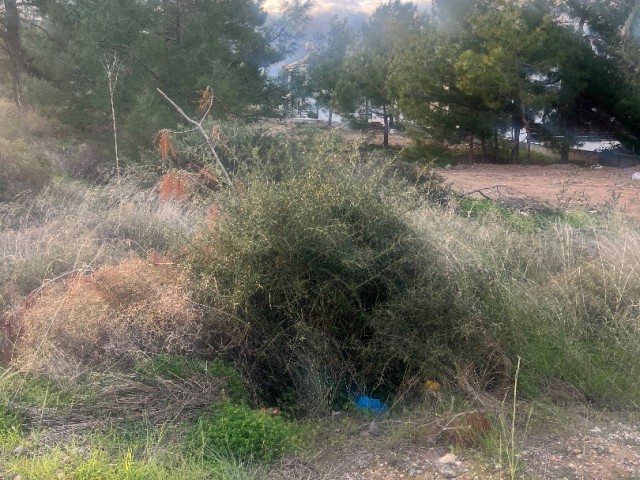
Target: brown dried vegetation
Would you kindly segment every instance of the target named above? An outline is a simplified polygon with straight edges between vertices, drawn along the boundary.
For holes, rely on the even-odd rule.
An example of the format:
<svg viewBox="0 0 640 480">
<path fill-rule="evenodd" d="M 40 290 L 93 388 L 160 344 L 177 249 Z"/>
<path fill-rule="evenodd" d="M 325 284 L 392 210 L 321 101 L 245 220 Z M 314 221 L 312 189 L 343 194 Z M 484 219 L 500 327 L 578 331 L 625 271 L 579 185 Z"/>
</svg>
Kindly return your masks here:
<svg viewBox="0 0 640 480">
<path fill-rule="evenodd" d="M 185 279 L 179 270 L 168 261 L 158 262 L 156 257 L 155 262 L 139 259 L 125 261 L 116 266 L 102 268 L 93 275 L 81 275 L 46 289 L 35 303 L 24 311 L 21 320 L 22 335 L 17 344 L 16 365 L 26 370 L 68 375 L 85 367 L 124 361 L 140 355 L 152 355 L 162 353 L 185 353 L 196 349 L 199 344 L 203 327 L 203 317 L 190 301 L 185 289 Z"/>
<path fill-rule="evenodd" d="M 170 137 L 170 133 L 166 128 L 157 133 L 156 139 L 163 163 L 166 163 L 170 155 L 173 160 L 176 156 Z"/>
<path fill-rule="evenodd" d="M 162 203 L 166 203 L 173 200 L 179 203 L 185 202 L 189 198 L 195 187 L 193 178 L 188 172 L 175 170 L 171 170 L 162 176 L 158 184 L 159 201 Z"/>
</svg>

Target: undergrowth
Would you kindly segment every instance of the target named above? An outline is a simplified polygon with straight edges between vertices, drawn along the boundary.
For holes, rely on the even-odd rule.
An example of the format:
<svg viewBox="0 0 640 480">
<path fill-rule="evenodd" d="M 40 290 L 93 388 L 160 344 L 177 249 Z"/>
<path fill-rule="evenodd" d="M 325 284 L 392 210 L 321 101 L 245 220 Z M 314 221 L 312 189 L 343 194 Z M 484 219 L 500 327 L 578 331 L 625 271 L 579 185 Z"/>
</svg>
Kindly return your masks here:
<svg viewBox="0 0 640 480">
<path fill-rule="evenodd" d="M 194 243 L 187 261 L 200 302 L 220 307 L 233 306 L 233 315 L 246 322 L 249 330 L 241 349 L 252 367 L 248 373 L 263 397 L 275 401 L 292 400 L 300 408 L 325 413 L 350 384 L 360 390 L 389 395 L 403 383 L 405 376 L 442 363 L 455 342 L 458 323 L 466 314 L 451 299 L 455 295 L 455 287 L 445 281 L 438 260 L 405 222 L 400 205 L 395 202 L 396 193 L 384 179 L 384 169 L 363 163 L 357 156 L 348 165 L 338 162 L 331 143 L 329 152 L 321 150 L 308 158 L 305 166 L 293 166 L 275 183 L 256 175 L 247 178 L 250 186 L 245 192 L 230 197 L 223 206 L 219 220 L 209 226 Z M 404 334 L 393 335 L 391 329 Z"/>
<path fill-rule="evenodd" d="M 503 398 L 512 388 L 516 362 L 521 359 L 517 388 L 520 398 L 545 398 L 564 404 L 579 401 L 609 408 L 637 408 L 640 395 L 640 348 L 638 319 L 640 291 L 640 233 L 633 221 L 552 210 L 533 212 L 482 200 L 463 199 L 455 208 L 448 204 L 449 193 L 439 180 L 380 151 L 371 152 L 348 145 L 336 135 L 305 131 L 283 136 L 256 126 L 227 129 L 220 155 L 234 174 L 234 186 L 210 190 L 187 182 L 156 188 L 156 176 L 131 174 L 117 182 L 95 185 L 56 179 L 30 198 L 20 196 L 0 205 L 0 290 L 3 318 L 3 359 L 22 371 L 1 377 L 2 396 L 8 407 L 0 411 L 3 459 L 15 446 L 37 444 L 37 426 L 61 420 L 50 413 L 79 414 L 93 429 L 97 411 L 126 431 L 123 420 L 136 424 L 126 439 L 83 438 L 77 451 L 68 437 L 33 455 L 7 457 L 6 473 L 30 478 L 126 478 L 250 478 L 259 462 L 274 461 L 297 447 L 295 427 L 281 417 L 271 417 L 251 407 L 274 405 L 289 415 L 322 415 L 349 405 L 360 395 L 371 395 L 396 408 L 425 403 L 441 408 L 439 393 L 425 392 L 425 380 L 470 399 Z M 186 135 L 174 168 L 203 156 Z M 195 179 L 192 173 L 174 172 L 169 177 Z"/>
<path fill-rule="evenodd" d="M 284 454 L 293 450 L 298 442 L 299 428 L 289 421 L 279 416 L 273 416 L 251 409 L 245 405 L 225 404 L 201 415 L 190 434 L 190 440 L 187 448 L 200 454 L 204 461 L 215 461 L 222 455 L 242 462 L 253 461 L 272 462 L 278 459 Z"/>
</svg>

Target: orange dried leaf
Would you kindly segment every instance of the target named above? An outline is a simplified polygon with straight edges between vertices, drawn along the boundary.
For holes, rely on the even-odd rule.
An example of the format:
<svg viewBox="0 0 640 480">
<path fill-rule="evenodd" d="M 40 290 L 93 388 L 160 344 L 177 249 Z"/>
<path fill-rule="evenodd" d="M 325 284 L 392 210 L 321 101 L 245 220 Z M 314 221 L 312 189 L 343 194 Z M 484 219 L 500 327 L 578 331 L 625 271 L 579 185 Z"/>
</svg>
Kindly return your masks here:
<svg viewBox="0 0 640 480">
<path fill-rule="evenodd" d="M 158 145 L 161 155 L 163 162 L 167 161 L 169 155 L 175 159 L 175 151 L 172 145 L 169 132 L 168 130 L 164 129 L 159 132 L 157 137 L 158 139 Z"/>
<path fill-rule="evenodd" d="M 213 102 L 213 93 L 210 87 L 207 87 L 201 91 L 198 109 L 199 112 L 204 113 L 208 111 L 211 106 Z"/>
<path fill-rule="evenodd" d="M 159 199 L 162 204 L 170 201 L 185 202 L 189 197 L 191 193 L 191 187 L 190 176 L 187 172 L 179 171 L 171 171 L 162 176 L 158 184 Z"/>
</svg>

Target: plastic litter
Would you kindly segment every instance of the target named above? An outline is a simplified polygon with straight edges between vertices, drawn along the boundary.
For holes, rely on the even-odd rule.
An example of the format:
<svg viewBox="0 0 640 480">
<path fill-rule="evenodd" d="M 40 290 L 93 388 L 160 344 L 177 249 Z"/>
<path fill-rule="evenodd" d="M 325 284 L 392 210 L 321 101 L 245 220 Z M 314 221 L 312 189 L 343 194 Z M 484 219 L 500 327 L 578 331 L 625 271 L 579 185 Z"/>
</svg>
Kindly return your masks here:
<svg viewBox="0 0 640 480">
<path fill-rule="evenodd" d="M 360 396 L 356 397 L 355 402 L 356 407 L 361 410 L 371 412 L 380 415 L 388 411 L 389 407 L 385 403 L 378 399 L 366 396 Z"/>
<path fill-rule="evenodd" d="M 631 178 L 634 180 L 640 180 L 640 172 L 635 172 L 632 176 Z"/>
</svg>

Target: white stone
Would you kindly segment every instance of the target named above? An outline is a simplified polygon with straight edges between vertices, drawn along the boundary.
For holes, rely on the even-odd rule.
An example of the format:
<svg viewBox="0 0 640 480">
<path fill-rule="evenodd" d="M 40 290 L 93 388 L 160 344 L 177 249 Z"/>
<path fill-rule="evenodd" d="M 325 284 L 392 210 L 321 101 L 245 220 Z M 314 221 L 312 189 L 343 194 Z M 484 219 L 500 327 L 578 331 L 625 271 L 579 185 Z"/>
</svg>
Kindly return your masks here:
<svg viewBox="0 0 640 480">
<path fill-rule="evenodd" d="M 439 463 L 446 464 L 453 464 L 455 463 L 457 459 L 456 455 L 452 454 L 453 453 L 448 453 L 439 459 Z"/>
</svg>

